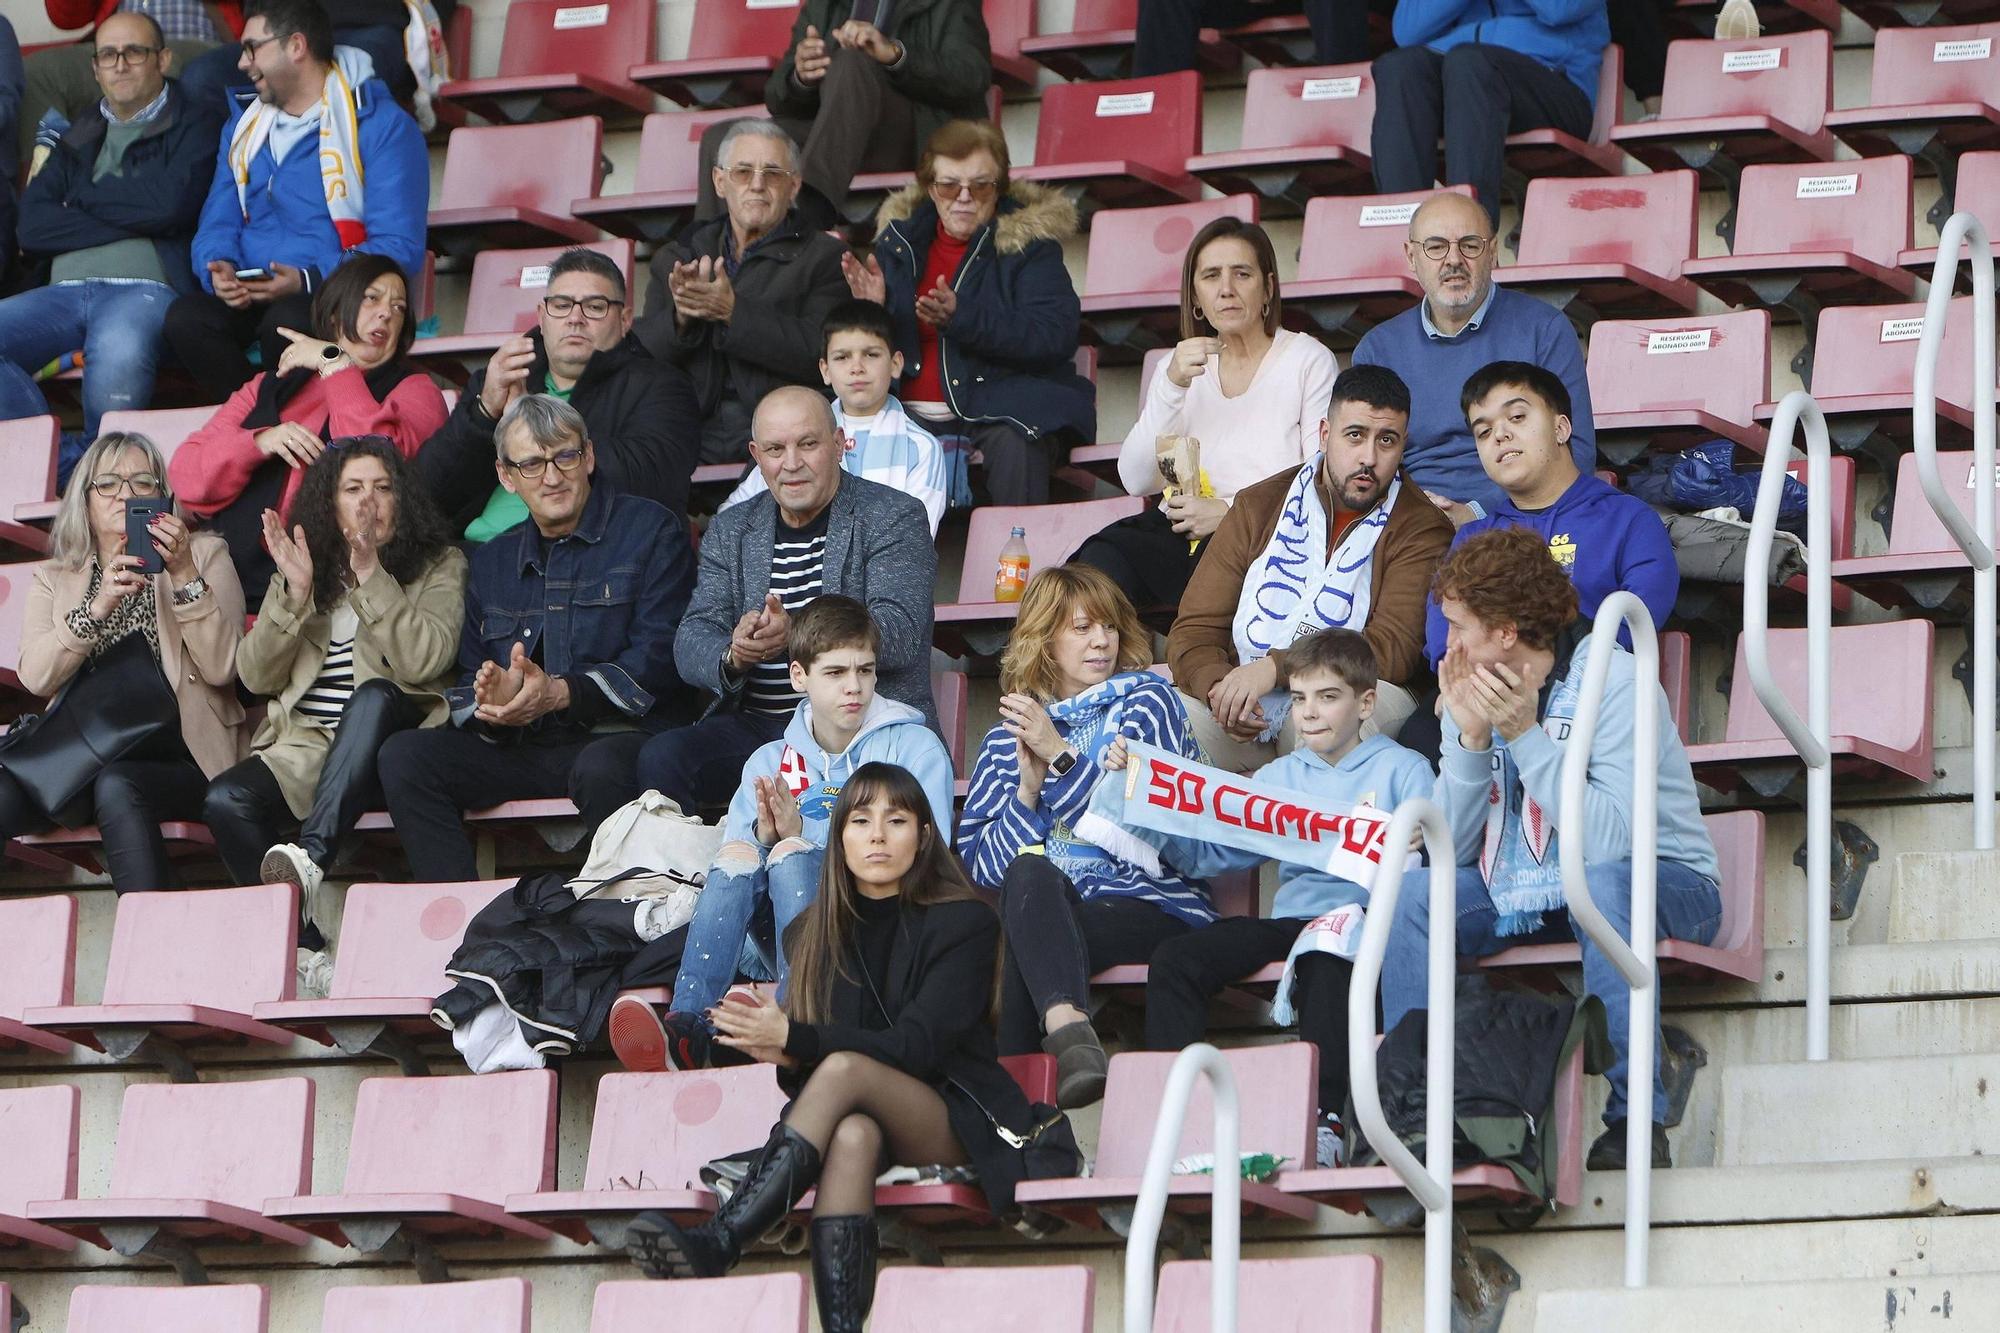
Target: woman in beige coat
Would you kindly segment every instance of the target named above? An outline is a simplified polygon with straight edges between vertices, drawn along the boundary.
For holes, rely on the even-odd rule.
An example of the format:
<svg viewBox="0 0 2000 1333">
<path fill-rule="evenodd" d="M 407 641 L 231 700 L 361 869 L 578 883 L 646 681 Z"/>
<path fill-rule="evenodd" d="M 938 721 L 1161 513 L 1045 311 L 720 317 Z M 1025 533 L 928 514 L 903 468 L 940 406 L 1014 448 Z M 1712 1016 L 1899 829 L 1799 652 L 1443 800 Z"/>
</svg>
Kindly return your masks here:
<svg viewBox="0 0 2000 1333">
<path fill-rule="evenodd" d="M 163 513 L 151 524 L 152 541 L 166 568 L 150 578 L 137 570 L 138 558 L 126 554 L 126 498 L 164 495 L 165 462 L 154 443 L 144 435 L 116 432 L 99 437 L 79 460 L 52 528 L 51 558 L 37 570 L 28 597 L 17 673 L 26 690 L 50 698 L 127 635 L 141 635 L 179 703 L 180 731 L 156 738 L 101 769 L 88 795 L 117 892 L 174 887 L 159 825 L 162 820 L 198 820 L 203 809 L 200 794 L 208 779 L 238 761 L 244 753 L 244 711 L 234 692 L 237 649 L 243 637 L 244 599 L 224 543 L 208 534 L 191 534 L 178 512 Z M 0 839 L 48 829 L 54 821 L 12 777 L 0 770 Z"/>
<path fill-rule="evenodd" d="M 204 815 L 230 873 L 239 883 L 288 882 L 300 885 L 306 925 L 301 946 L 320 948 L 311 924 L 317 891 L 340 843 L 370 804 L 380 800 L 375 758 L 390 735 L 407 728 L 439 725 L 449 716 L 444 691 L 454 682 L 468 563 L 392 442 L 376 435 L 336 439 L 305 473 L 285 526 L 271 510 L 264 514 L 264 541 L 279 569 L 237 657 L 241 679 L 252 692 L 272 698 L 249 759 L 219 776 L 208 788 Z M 298 844 L 278 841 L 286 832 L 303 825 Z"/>
</svg>

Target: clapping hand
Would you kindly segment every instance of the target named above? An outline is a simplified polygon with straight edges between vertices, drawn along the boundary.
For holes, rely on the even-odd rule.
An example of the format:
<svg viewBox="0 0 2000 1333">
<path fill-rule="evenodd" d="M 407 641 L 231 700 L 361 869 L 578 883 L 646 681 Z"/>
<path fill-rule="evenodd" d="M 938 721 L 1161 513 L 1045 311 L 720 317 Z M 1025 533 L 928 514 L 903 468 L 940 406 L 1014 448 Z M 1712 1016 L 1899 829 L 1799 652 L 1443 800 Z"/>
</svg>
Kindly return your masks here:
<svg viewBox="0 0 2000 1333">
<path fill-rule="evenodd" d="M 503 669 L 491 661 L 482 664 L 474 679 L 475 716 L 492 725 L 522 727 L 549 713 L 566 708 L 569 702 L 567 684 L 562 678 L 548 675 L 528 654 L 524 644 L 517 642 L 512 648 L 508 665 Z"/>
<path fill-rule="evenodd" d="M 825 39 L 812 24 L 808 26 L 794 54 L 794 75 L 801 86 L 812 87 L 823 80 L 829 68 L 831 56 Z"/>
<path fill-rule="evenodd" d="M 526 335 L 509 338 L 490 356 L 480 394 L 480 406 L 489 417 L 497 421 L 514 401 L 525 394 L 527 378 L 535 357 L 535 345 Z"/>
<path fill-rule="evenodd" d="M 284 578 L 288 589 L 295 597 L 309 598 L 313 587 L 314 566 L 303 525 L 295 526 L 291 534 L 287 535 L 276 510 L 265 509 L 261 517 L 264 542 L 277 568 Z"/>
<path fill-rule="evenodd" d="M 864 260 L 858 259 L 850 252 L 844 252 L 841 260 L 843 274 L 847 280 L 851 294 L 857 299 L 886 304 L 886 283 L 878 258 L 871 252 Z"/>
<path fill-rule="evenodd" d="M 349 570 L 357 586 L 365 582 L 379 567 L 379 505 L 372 493 L 362 501 L 353 527 L 344 531 L 348 546 L 348 558 Z"/>
<path fill-rule="evenodd" d="M 757 807 L 755 835 L 761 845 L 768 848 L 787 838 L 800 837 L 803 823 L 796 797 L 787 785 L 771 777 L 757 777 L 752 784 Z"/>
<path fill-rule="evenodd" d="M 708 320 L 727 323 L 733 313 L 735 301 L 734 289 L 725 264 L 720 258 L 702 257 L 675 264 L 669 275 L 669 288 L 677 314 L 683 321 Z"/>
<path fill-rule="evenodd" d="M 725 996 L 725 1000 L 708 1011 L 708 1018 L 716 1028 L 718 1044 L 742 1051 L 759 1062 L 788 1065 L 792 1061 L 783 1052 L 789 1036 L 789 1021 L 782 1010 L 768 998 L 754 994 L 749 1002 L 739 997 L 745 993 L 738 991 Z"/>
<path fill-rule="evenodd" d="M 879 63 L 886 65 L 894 63 L 900 53 L 898 45 L 871 22 L 850 19 L 834 30 L 833 39 L 840 47 L 861 51 Z"/>
<path fill-rule="evenodd" d="M 915 311 L 919 320 L 934 328 L 943 329 L 955 313 L 957 305 L 956 293 L 940 278 L 932 290 L 919 296 L 915 303 Z"/>
</svg>

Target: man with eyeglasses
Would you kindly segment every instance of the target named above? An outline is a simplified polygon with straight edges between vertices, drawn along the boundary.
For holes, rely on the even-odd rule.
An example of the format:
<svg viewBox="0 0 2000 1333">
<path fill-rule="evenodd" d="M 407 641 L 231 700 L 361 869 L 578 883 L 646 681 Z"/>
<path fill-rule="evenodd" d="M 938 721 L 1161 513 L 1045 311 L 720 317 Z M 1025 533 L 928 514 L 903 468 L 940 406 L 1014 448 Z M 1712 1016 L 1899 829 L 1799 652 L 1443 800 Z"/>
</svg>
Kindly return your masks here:
<svg viewBox="0 0 2000 1333">
<path fill-rule="evenodd" d="M 36 151 L 37 135 L 47 117 L 50 129 L 44 143 L 52 142 L 70 125 L 84 119 L 101 95 L 101 85 L 92 78 L 98 51 L 107 46 L 101 26 L 117 13 L 148 17 L 161 31 L 155 44 L 165 46 L 177 71 L 184 73 L 189 62 L 220 44 L 230 42 L 243 23 L 238 0 L 43 0 L 49 24 L 66 32 L 85 30 L 75 41 L 37 51 L 25 61 L 25 85 L 18 120 L 8 126 L 13 136 L 0 158 L 17 148 L 22 161 Z"/>
<path fill-rule="evenodd" d="M 660 246 L 651 260 L 647 312 L 634 331 L 655 358 L 682 367 L 692 378 L 701 415 L 701 463 L 739 462 L 749 436 L 752 409 L 770 390 L 790 384 L 817 386 L 822 321 L 849 293 L 840 265 L 847 248 L 835 238 L 805 225 L 792 206 L 799 187 L 797 149 L 784 132 L 766 119 L 746 118 L 727 122 L 710 180 L 727 207 L 724 215 L 697 222 L 682 238 Z"/>
<path fill-rule="evenodd" d="M 633 332 L 626 280 L 617 265 L 597 251 L 580 247 L 565 251 L 550 266 L 534 329 L 505 341 L 471 379 L 447 422 L 421 448 L 416 459 L 418 475 L 450 522 L 472 543 L 486 542 L 528 517 L 525 504 L 508 486 L 496 486 L 488 467 L 494 427 L 524 395 L 546 394 L 569 404 L 580 414 L 594 443 L 599 477 L 625 494 L 650 499 L 685 519 L 690 480 L 695 465 L 699 416 L 694 392 L 684 371 L 649 356 Z"/>
<path fill-rule="evenodd" d="M 32 376 L 43 367 L 78 348 L 84 352 L 83 434 L 64 449 L 65 465 L 81 455 L 106 411 L 145 408 L 152 398 L 163 324 L 175 297 L 198 292 L 188 252 L 209 180 L 222 112 L 192 103 L 169 74 L 174 64 L 158 24 L 145 13 L 118 13 L 99 25 L 93 67 L 102 95 L 98 105 L 63 136 L 24 194 L 20 230 L 22 249 L 50 264 L 49 284 L 0 301 L 0 420 L 34 416 L 51 410 Z"/>
</svg>

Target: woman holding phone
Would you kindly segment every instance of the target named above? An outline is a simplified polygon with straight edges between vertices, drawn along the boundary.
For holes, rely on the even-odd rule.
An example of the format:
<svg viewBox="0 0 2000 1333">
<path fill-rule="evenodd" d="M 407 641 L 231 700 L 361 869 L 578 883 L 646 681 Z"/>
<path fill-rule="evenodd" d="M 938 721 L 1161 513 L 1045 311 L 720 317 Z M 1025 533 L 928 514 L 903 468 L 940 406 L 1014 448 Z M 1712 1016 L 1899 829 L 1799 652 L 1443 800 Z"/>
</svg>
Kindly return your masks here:
<svg viewBox="0 0 2000 1333">
<path fill-rule="evenodd" d="M 161 820 L 200 820 L 206 781 L 242 758 L 244 711 L 234 692 L 237 649 L 243 637 L 244 600 L 223 541 L 191 531 L 164 489 L 165 463 L 153 441 L 142 435 L 114 431 L 96 439 L 79 461 L 52 527 L 50 558 L 37 569 L 28 596 L 17 671 L 24 689 L 46 698 L 81 682 L 115 654 L 151 664 L 171 690 L 180 725 L 162 729 L 101 769 L 75 804 L 60 811 L 43 810 L 28 785 L 6 770 L 10 752 L 18 761 L 41 747 L 30 728 L 10 746 L 0 745 L 0 839 L 46 830 L 57 822 L 98 824 L 113 885 L 118 892 L 175 887 L 159 827 Z M 128 500 L 166 503 L 146 527 L 144 556 L 128 550 Z M 48 718 L 67 707 L 91 707 L 92 690 L 73 688 L 55 701 Z M 148 576 L 141 567 L 153 562 L 160 572 Z"/>
</svg>

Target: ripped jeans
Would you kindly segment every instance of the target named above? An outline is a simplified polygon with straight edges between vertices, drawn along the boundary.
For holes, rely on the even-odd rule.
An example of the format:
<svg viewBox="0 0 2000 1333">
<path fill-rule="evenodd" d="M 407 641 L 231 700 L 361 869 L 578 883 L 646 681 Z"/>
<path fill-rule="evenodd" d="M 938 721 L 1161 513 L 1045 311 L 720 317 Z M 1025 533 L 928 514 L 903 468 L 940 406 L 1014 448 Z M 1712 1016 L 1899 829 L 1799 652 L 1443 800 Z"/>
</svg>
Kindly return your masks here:
<svg viewBox="0 0 2000 1333">
<path fill-rule="evenodd" d="M 767 854 L 753 843 L 733 841 L 720 848 L 697 901 L 675 985 L 671 1010 L 705 1018 L 709 1009 L 720 1002 L 739 972 L 754 979 L 784 982 L 788 973 L 783 951 L 784 932 L 816 896 L 824 851 L 800 840 L 785 840 Z M 761 902 L 768 899 L 776 947 L 770 952 L 749 928 Z"/>
</svg>

